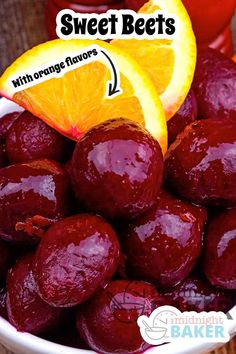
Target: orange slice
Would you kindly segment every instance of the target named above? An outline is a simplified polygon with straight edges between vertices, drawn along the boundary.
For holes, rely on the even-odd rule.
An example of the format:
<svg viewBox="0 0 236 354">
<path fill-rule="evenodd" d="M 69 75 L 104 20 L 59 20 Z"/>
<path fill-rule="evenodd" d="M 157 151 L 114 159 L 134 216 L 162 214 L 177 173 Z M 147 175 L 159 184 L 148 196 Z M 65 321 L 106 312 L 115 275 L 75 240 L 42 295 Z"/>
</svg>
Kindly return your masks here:
<svg viewBox="0 0 236 354">
<path fill-rule="evenodd" d="M 134 57 L 137 61 L 150 76 L 156 87 L 160 96 L 167 118 L 171 118 L 181 106 L 190 88 L 192 81 L 196 63 L 196 43 L 192 28 L 191 22 L 181 0 L 151 0 L 142 7 L 139 12 L 147 14 L 152 13 L 157 10 L 163 10 L 168 13 L 176 15 L 179 21 L 179 31 L 174 40 L 112 40 L 113 45 L 123 49 L 128 53 Z"/>
<path fill-rule="evenodd" d="M 95 125 L 112 118 L 124 117 L 135 121 L 143 125 L 159 142 L 164 153 L 167 146 L 167 131 L 164 110 L 154 85 L 142 68 L 128 55 L 122 50 L 103 41 L 73 40 L 66 41 L 58 39 L 40 45 L 28 51 L 21 56 L 8 68 L 0 79 L 0 94 L 12 100 L 42 119 L 48 124 L 70 138 L 77 140 Z M 31 70 L 37 71 L 40 67 L 56 59 L 59 63 L 61 57 L 76 55 L 80 50 L 92 45 L 97 45 L 108 53 L 117 66 L 120 77 L 120 86 L 123 93 L 109 99 L 106 94 L 107 84 L 112 78 L 110 64 L 105 56 L 66 73 L 61 78 L 53 78 L 21 91 L 14 93 L 10 84 L 10 78 Z"/>
</svg>

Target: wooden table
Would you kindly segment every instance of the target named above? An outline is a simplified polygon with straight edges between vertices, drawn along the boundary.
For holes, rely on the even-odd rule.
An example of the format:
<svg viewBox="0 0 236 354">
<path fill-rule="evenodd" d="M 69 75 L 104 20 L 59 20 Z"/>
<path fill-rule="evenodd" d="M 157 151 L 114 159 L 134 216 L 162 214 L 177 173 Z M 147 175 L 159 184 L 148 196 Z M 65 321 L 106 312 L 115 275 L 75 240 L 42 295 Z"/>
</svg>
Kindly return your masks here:
<svg viewBox="0 0 236 354">
<path fill-rule="evenodd" d="M 45 0 L 0 0 L 0 75 L 4 69 L 22 53 L 35 45 L 48 40 L 48 36 L 44 24 L 44 12 Z"/>
<path fill-rule="evenodd" d="M 48 39 L 44 23 L 44 10 L 45 0 L 0 0 L 0 75 L 8 65 L 16 58 L 27 49 Z M 214 352 L 214 354 L 236 354 L 236 339 L 220 349 Z M 0 354 L 10 353 L 0 346 Z"/>
</svg>

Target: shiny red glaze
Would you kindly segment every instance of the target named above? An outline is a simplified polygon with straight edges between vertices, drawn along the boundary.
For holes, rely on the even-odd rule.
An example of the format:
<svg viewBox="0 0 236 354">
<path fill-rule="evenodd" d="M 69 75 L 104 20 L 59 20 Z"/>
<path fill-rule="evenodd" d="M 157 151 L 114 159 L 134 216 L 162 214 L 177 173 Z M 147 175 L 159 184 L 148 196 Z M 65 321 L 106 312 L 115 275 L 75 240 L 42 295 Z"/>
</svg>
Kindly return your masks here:
<svg viewBox="0 0 236 354">
<path fill-rule="evenodd" d="M 3 286 L 0 290 L 0 316 L 6 319 L 8 319 L 7 311 L 6 306 L 6 296 L 7 296 L 6 292 L 6 288 L 4 287 Z"/>
<path fill-rule="evenodd" d="M 170 147 L 165 157 L 165 171 L 167 183 L 177 192 L 182 196 L 194 202 L 206 205 L 215 205 L 224 206 L 236 204 L 236 122 L 229 120 L 222 121 L 211 119 L 196 121 L 184 129 L 184 132 L 179 135 L 176 140 Z"/>
<path fill-rule="evenodd" d="M 163 191 L 156 201 L 156 205 L 149 210 L 142 216 L 138 218 L 125 227 L 121 236 L 122 249 L 126 256 L 126 268 L 128 276 L 132 278 L 145 280 L 156 284 L 157 287 L 166 288 L 174 286 L 187 277 L 195 265 L 201 253 L 202 247 L 202 238 L 203 228 L 207 215 L 205 209 L 194 206 L 186 202 L 179 200 Z"/>
<path fill-rule="evenodd" d="M 235 10 L 235 0 L 197 0 L 183 0 L 183 4 L 184 4 L 188 12 L 192 22 L 194 32 L 199 43 L 203 43 L 208 42 L 212 40 L 223 31 L 225 27 L 229 24 Z"/>
<path fill-rule="evenodd" d="M 134 122 L 123 119 L 118 119 L 105 122 L 95 127 L 86 134 L 77 145 L 72 158 L 72 162 L 71 175 L 75 194 L 79 202 L 87 208 L 87 210 L 100 214 L 108 218 L 131 218 L 143 212 L 152 206 L 159 192 L 163 174 L 163 159 L 161 150 L 158 142 L 143 128 Z"/>
<path fill-rule="evenodd" d="M 210 222 L 205 238 L 205 251 L 204 270 L 207 277 L 211 283 L 214 286 L 226 289 L 236 289 L 236 261 L 235 257 L 236 243 L 236 209 L 232 209 L 218 215 Z"/>
<path fill-rule="evenodd" d="M 55 306 L 67 307 L 76 305 L 85 301 L 95 293 L 99 288 L 107 283 L 116 271 L 120 256 L 120 246 L 116 234 L 110 225 L 102 218 L 97 216 L 86 214 L 80 214 L 63 220 L 57 223 L 50 228 L 44 236 L 37 250 L 35 260 L 35 278 L 37 282 L 40 295 L 48 303 Z"/>
<path fill-rule="evenodd" d="M 8 244 L 1 240 L 0 241 L 0 281 L 5 281 L 5 279 L 7 272 L 11 265 L 14 258 L 14 256 L 12 252 L 11 253 L 11 248 Z"/>
<path fill-rule="evenodd" d="M 132 10 L 137 11 L 148 1 L 146 0 L 128 0 L 124 1 L 126 2 L 127 9 L 128 8 Z"/>
<path fill-rule="evenodd" d="M 33 257 L 32 253 L 20 259 L 12 269 L 8 272 L 7 289 L 7 311 L 10 323 L 16 327 L 18 331 L 34 333 L 35 334 L 45 331 L 56 325 L 59 321 L 61 313 L 60 309 L 52 307 L 45 303 L 38 295 L 36 291 L 36 287 L 32 272 Z"/>
<path fill-rule="evenodd" d="M 179 133 L 182 132 L 187 125 L 193 122 L 197 119 L 197 114 L 198 112 L 196 98 L 193 90 L 191 89 L 188 94 L 184 102 L 180 108 L 174 116 L 167 122 L 168 132 L 168 140 L 170 145 L 176 138 Z"/>
<path fill-rule="evenodd" d="M 6 136 L 9 130 L 12 125 L 16 120 L 21 113 L 22 112 L 12 112 L 5 115 L 0 118 L 0 167 L 6 166 L 8 162 L 8 159 L 6 153 Z"/>
<path fill-rule="evenodd" d="M 163 301 L 165 305 L 176 306 L 181 312 L 190 311 L 194 311 L 198 312 L 207 311 L 221 311 L 226 312 L 231 309 L 234 305 L 235 298 L 234 300 L 233 292 L 229 292 L 217 289 L 209 284 L 206 280 L 195 276 L 191 276 L 177 286 L 170 290 L 161 294 L 163 297 Z"/>
<path fill-rule="evenodd" d="M 70 183 L 66 172 L 62 169 L 58 163 L 45 159 L 22 164 L 13 165 L 5 168 L 0 169 L 0 238 L 18 243 L 29 243 L 33 241 L 33 237 L 28 236 L 24 231 L 15 231 L 16 223 L 23 222 L 28 218 L 38 215 L 55 220 L 57 220 L 68 214 L 70 209 Z"/>
<path fill-rule="evenodd" d="M 24 111 L 12 125 L 7 134 L 6 139 L 6 150 L 8 158 L 11 164 L 31 161 L 33 160 L 46 158 L 62 162 L 69 159 L 72 149 L 73 143 L 69 140 L 50 127 L 40 119 L 36 117 L 28 111 Z"/>
<path fill-rule="evenodd" d="M 147 283 L 139 281 L 119 280 L 111 282 L 102 290 L 95 295 L 92 299 L 82 306 L 78 308 L 77 317 L 77 328 L 81 336 L 94 351 L 101 353 L 131 353 L 141 353 L 150 346 L 142 339 L 137 322 L 138 317 L 142 315 L 149 316 L 154 309 L 159 305 L 160 298 L 158 293 L 154 287 Z"/>
<path fill-rule="evenodd" d="M 207 50 L 199 51 L 198 54 L 197 64 L 193 83 L 193 87 L 197 100 L 200 118 L 212 118 L 217 119 L 230 118 L 236 120 L 236 63 L 222 54 L 215 50 L 208 48 Z"/>
</svg>

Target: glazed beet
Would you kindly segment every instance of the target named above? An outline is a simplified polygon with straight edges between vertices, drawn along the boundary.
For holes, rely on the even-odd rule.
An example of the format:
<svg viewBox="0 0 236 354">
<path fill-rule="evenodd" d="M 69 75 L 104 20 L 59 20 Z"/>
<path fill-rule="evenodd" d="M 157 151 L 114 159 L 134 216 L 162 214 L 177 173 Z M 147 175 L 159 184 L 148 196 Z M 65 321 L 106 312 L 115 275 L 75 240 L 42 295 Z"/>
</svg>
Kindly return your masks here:
<svg viewBox="0 0 236 354">
<path fill-rule="evenodd" d="M 6 137 L 8 132 L 13 124 L 18 118 L 21 114 L 23 112 L 12 112 L 5 115 L 0 118 L 0 139 L 5 145 L 6 141 Z"/>
<path fill-rule="evenodd" d="M 0 168 L 1 168 L 7 165 L 7 159 L 5 151 L 5 147 L 4 147 L 3 143 L 0 142 Z"/>
<path fill-rule="evenodd" d="M 0 118 L 0 167 L 3 167 L 7 165 L 8 161 L 7 155 L 6 152 L 6 137 L 7 133 L 12 125 L 16 120 L 20 114 L 22 112 L 13 112 L 5 115 Z"/>
<path fill-rule="evenodd" d="M 161 149 L 158 143 L 145 129 L 133 122 L 123 119 L 118 119 L 105 122 L 97 126 L 85 135 L 77 146 L 73 155 L 71 172 L 74 189 L 77 199 L 81 203 L 90 211 L 95 212 L 109 218 L 130 218 L 148 209 L 153 203 L 156 197 L 159 192 L 162 181 L 163 169 L 163 161 Z"/>
<path fill-rule="evenodd" d="M 118 280 L 109 283 L 107 287 L 99 292 L 88 302 L 78 309 L 77 318 L 77 327 L 81 336 L 94 351 L 101 353 L 141 353 L 150 346 L 142 339 L 139 328 L 137 324 L 137 318 L 142 315 L 149 316 L 154 309 L 158 306 L 160 300 L 159 295 L 153 286 L 147 283 L 139 281 L 132 282 L 127 280 Z"/>
<path fill-rule="evenodd" d="M 8 270 L 10 267 L 13 260 L 13 255 L 11 251 L 10 246 L 6 243 L 4 241 L 0 240 L 0 281 L 4 281 Z"/>
<path fill-rule="evenodd" d="M 205 239 L 205 253 L 204 270 L 209 280 L 214 286 L 226 289 L 236 289 L 236 261 L 235 257 L 236 243 L 236 209 L 233 209 L 216 216 L 209 224 Z"/>
<path fill-rule="evenodd" d="M 197 203 L 208 205 L 219 205 L 221 206 L 234 205 L 236 201 L 236 122 L 229 120 L 225 120 L 223 125 L 220 120 L 207 119 L 195 122 L 185 128 L 184 132 L 180 134 L 176 140 L 170 147 L 165 158 L 165 170 L 167 183 L 177 192 L 182 196 Z"/>
<path fill-rule="evenodd" d="M 176 114 L 167 122 L 168 132 L 168 140 L 170 145 L 176 138 L 179 133 L 182 132 L 187 125 L 195 121 L 197 117 L 197 111 L 198 113 L 196 98 L 193 90 L 191 89 L 188 94 L 184 102 Z"/>
<path fill-rule="evenodd" d="M 26 111 L 21 114 L 8 131 L 6 139 L 6 148 L 8 159 L 12 164 L 31 161 L 33 160 L 47 158 L 62 162 L 69 158 L 72 152 L 73 143 L 43 122 L 43 121 L 27 111 Z"/>
<path fill-rule="evenodd" d="M 27 219 L 38 215 L 48 219 L 57 220 L 68 214 L 69 210 L 70 186 L 69 179 L 66 173 L 58 163 L 48 160 L 39 160 L 23 164 L 13 165 L 0 170 L 0 237 L 7 241 L 13 241 L 18 243 L 27 242 L 31 242 L 32 238 L 23 231 L 19 230 L 30 228 L 30 220 L 24 225 Z M 39 220 L 43 225 L 45 220 L 38 217 Z M 32 232 L 36 231 L 33 228 Z"/>
<path fill-rule="evenodd" d="M 216 50 L 208 48 L 207 50 L 201 51 L 198 52 L 198 57 L 193 86 L 196 96 L 198 105 L 199 113 L 202 118 L 212 118 L 217 119 L 230 118 L 236 120 L 236 64 L 231 60 Z"/>
<path fill-rule="evenodd" d="M 7 310 L 10 323 L 16 327 L 18 331 L 24 331 L 32 333 L 39 333 L 45 331 L 54 326 L 60 321 L 61 310 L 50 306 L 44 302 L 42 300 L 36 293 L 36 287 L 32 272 L 33 257 L 32 253 L 20 259 L 13 268 L 9 271 L 7 285 Z"/>
<path fill-rule="evenodd" d="M 196 262 L 200 255 L 202 246 L 202 236 L 203 228 L 206 218 L 206 210 L 189 204 L 164 192 L 156 199 L 156 205 L 143 215 L 132 222 L 125 228 L 122 237 L 122 248 L 127 257 L 126 262 L 126 269 L 129 276 L 138 279 L 146 280 L 154 283 L 159 287 L 171 287 L 177 284 L 185 278 L 195 266 Z"/>
<path fill-rule="evenodd" d="M 7 311 L 6 306 L 6 296 L 7 296 L 6 292 L 6 288 L 4 287 L 3 286 L 0 290 L 0 316 L 6 319 L 8 319 Z"/>
<path fill-rule="evenodd" d="M 234 305 L 235 300 L 232 292 L 229 292 L 214 288 L 207 281 L 195 276 L 191 276 L 183 282 L 174 288 L 162 294 L 164 304 L 177 307 L 181 312 L 188 311 L 194 311 L 198 312 L 207 311 L 221 311 L 226 312 L 231 309 Z"/>
<path fill-rule="evenodd" d="M 64 163 L 63 167 L 67 172 L 69 176 L 71 173 L 71 169 L 72 161 L 71 159 L 69 160 L 65 163 Z"/>
<path fill-rule="evenodd" d="M 80 214 L 63 220 L 57 223 L 50 228 L 44 236 L 37 250 L 35 260 L 35 276 L 40 294 L 45 301 L 52 305 L 66 307 L 77 305 L 87 300 L 100 287 L 106 284 L 114 274 L 118 265 L 120 254 L 120 246 L 116 234 L 110 225 L 102 218 L 97 216 L 86 214 Z"/>
<path fill-rule="evenodd" d="M 6 136 L 9 130 L 13 124 L 17 119 L 22 112 L 12 112 L 5 115 L 0 118 L 0 139 L 2 139 L 5 143 L 6 139 Z"/>
</svg>

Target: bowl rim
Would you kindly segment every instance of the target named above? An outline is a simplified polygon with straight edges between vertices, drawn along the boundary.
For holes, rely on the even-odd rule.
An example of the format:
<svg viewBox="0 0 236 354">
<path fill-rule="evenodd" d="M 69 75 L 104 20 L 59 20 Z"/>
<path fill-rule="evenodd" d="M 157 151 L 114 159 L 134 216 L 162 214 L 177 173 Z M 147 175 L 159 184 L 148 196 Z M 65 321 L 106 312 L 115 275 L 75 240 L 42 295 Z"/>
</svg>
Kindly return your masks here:
<svg viewBox="0 0 236 354">
<path fill-rule="evenodd" d="M 28 333 L 18 332 L 8 321 L 1 317 L 0 318 L 0 342 L 9 349 L 14 351 L 16 348 L 21 350 L 25 350 L 25 353 L 46 354 L 82 354 L 97 353 L 91 350 L 79 349 L 54 343 Z M 152 347 L 145 351 L 145 354 L 163 354 L 163 347 L 165 354 L 183 354 L 200 353 L 220 344 L 221 343 L 208 343 L 197 340 L 182 340 L 177 343 L 179 344 L 173 343 L 164 344 L 164 346 Z M 8 113 L 15 111 L 23 111 L 21 107 L 5 98 L 0 98 L 0 117 Z M 232 319 L 229 322 L 229 328 L 230 336 L 233 337 L 236 333 L 236 304 L 229 312 Z"/>
</svg>

